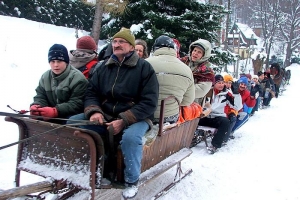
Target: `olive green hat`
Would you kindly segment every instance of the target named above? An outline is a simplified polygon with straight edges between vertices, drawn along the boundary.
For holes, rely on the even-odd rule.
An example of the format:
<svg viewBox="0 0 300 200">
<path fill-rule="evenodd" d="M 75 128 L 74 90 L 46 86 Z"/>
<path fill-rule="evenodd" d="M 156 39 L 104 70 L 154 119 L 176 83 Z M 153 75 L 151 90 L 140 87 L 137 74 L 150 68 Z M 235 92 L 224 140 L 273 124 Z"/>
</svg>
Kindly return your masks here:
<svg viewBox="0 0 300 200">
<path fill-rule="evenodd" d="M 135 38 L 133 34 L 131 33 L 130 29 L 128 29 L 123 27 L 123 28 L 113 36 L 113 39 L 118 38 L 122 38 L 126 40 L 128 42 L 133 46 L 135 47 Z"/>
</svg>

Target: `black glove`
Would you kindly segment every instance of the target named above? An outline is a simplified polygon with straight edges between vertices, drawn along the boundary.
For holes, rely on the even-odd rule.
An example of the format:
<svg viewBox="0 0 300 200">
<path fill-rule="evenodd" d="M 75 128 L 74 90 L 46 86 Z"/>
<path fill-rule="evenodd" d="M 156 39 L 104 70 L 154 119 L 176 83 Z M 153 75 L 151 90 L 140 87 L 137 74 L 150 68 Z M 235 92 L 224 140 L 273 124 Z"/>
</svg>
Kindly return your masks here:
<svg viewBox="0 0 300 200">
<path fill-rule="evenodd" d="M 234 106 L 234 98 L 230 92 L 229 91 L 226 95 L 226 99 L 222 100 L 221 103 L 222 103 L 228 100 L 230 103 L 230 104 Z"/>
<path fill-rule="evenodd" d="M 251 88 L 250 95 L 251 96 L 255 97 L 257 90 L 255 88 Z"/>
<path fill-rule="evenodd" d="M 236 82 L 232 82 L 231 89 L 233 94 L 239 94 L 239 84 L 236 80 Z"/>
</svg>

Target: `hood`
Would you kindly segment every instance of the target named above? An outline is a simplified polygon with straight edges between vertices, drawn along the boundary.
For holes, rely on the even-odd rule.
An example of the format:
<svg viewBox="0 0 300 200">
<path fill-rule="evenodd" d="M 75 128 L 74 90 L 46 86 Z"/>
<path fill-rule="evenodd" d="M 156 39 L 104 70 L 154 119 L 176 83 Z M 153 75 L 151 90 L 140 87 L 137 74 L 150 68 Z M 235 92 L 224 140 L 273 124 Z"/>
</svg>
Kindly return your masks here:
<svg viewBox="0 0 300 200">
<path fill-rule="evenodd" d="M 189 56 L 191 56 L 192 50 L 193 49 L 195 44 L 199 44 L 204 47 L 205 51 L 205 52 L 204 56 L 200 59 L 194 62 L 195 64 L 199 64 L 204 62 L 208 60 L 211 56 L 211 52 L 212 48 L 211 47 L 211 43 L 208 41 L 203 39 L 199 39 L 195 41 L 190 44 L 189 49 Z"/>
<path fill-rule="evenodd" d="M 155 51 L 153 54 L 153 56 L 165 55 L 169 55 L 172 56 L 177 57 L 176 50 L 172 48 L 167 47 L 163 47 L 161 48 L 160 48 L 156 50 Z"/>
</svg>

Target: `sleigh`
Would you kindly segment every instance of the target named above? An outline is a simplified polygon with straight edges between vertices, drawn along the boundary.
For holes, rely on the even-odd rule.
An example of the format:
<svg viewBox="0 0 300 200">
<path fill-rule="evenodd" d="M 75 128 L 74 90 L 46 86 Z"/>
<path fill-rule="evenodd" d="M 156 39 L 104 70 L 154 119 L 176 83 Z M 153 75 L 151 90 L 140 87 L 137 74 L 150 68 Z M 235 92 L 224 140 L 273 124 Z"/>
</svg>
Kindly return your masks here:
<svg viewBox="0 0 300 200">
<path fill-rule="evenodd" d="M 120 193 L 119 189 L 103 189 L 101 182 L 103 176 L 105 155 L 105 150 L 103 138 L 95 132 L 88 130 L 22 117 L 6 117 L 5 120 L 17 124 L 19 128 L 19 140 L 24 142 L 18 144 L 18 149 L 15 178 L 16 188 L 0 191 L 0 199 L 6 199 L 27 196 L 35 192 L 35 196 L 41 197 L 47 193 L 51 193 L 56 195 L 58 199 L 66 199 L 79 192 L 84 192 L 88 194 L 88 199 L 94 199 L 97 192 L 97 199 L 101 199 L 101 196 L 106 196 L 102 199 L 110 199 L 105 195 L 106 191 Z M 189 148 L 196 129 L 198 124 L 199 118 L 194 119 L 166 129 L 163 128 L 163 114 L 165 102 L 171 98 L 161 101 L 161 113 L 160 120 L 153 137 L 153 130 L 145 144 L 143 148 L 143 155 L 139 187 L 146 184 L 170 169 L 176 166 L 176 173 L 174 178 L 169 185 L 154 194 L 150 194 L 154 199 L 160 196 L 187 175 L 191 173 L 192 169 L 183 172 L 181 168 L 181 161 L 189 156 L 192 152 Z M 20 174 L 23 171 L 46 178 L 41 182 L 23 186 L 20 185 Z M 122 181 L 124 166 L 120 148 L 117 153 L 117 159 L 116 166 L 117 172 L 116 179 Z"/>
</svg>

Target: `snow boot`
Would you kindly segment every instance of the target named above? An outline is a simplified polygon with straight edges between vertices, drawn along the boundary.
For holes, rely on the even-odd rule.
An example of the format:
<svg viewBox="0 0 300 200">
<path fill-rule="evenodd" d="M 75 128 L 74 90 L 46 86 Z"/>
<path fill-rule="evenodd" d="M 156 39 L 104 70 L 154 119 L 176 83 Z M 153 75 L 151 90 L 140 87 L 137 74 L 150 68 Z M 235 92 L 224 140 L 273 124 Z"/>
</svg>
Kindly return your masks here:
<svg viewBox="0 0 300 200">
<path fill-rule="evenodd" d="M 138 191 L 138 187 L 137 185 L 138 181 L 134 182 L 136 183 L 125 183 L 125 187 L 127 187 L 122 191 L 122 195 L 124 199 L 129 199 L 133 198 L 137 195 Z"/>
</svg>

